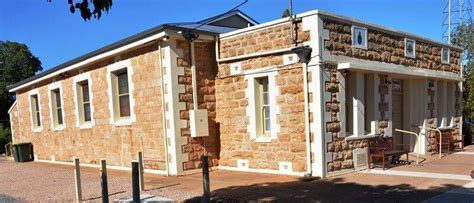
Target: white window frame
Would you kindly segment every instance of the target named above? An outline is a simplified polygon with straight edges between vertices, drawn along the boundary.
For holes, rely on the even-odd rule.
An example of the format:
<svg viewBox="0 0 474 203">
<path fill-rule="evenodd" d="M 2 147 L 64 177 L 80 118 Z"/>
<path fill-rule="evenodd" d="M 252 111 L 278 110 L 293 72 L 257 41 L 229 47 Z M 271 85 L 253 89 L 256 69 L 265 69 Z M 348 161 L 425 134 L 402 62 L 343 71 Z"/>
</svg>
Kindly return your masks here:
<svg viewBox="0 0 474 203">
<path fill-rule="evenodd" d="M 354 26 L 352 26 L 351 29 L 351 35 L 352 47 L 357 48 L 363 49 L 367 49 L 368 45 L 368 29 L 364 27 Z M 365 42 L 365 46 L 357 45 L 355 43 L 354 39 L 354 35 L 355 29 L 360 29 L 365 30 L 365 36 L 364 40 Z"/>
<path fill-rule="evenodd" d="M 405 38 L 405 44 L 404 49 L 405 57 L 416 58 L 416 40 Z M 413 43 L 413 56 L 407 54 L 407 45 L 408 41 L 412 41 Z"/>
<path fill-rule="evenodd" d="M 31 127 L 33 132 L 41 132 L 43 129 L 44 123 L 42 118 L 41 105 L 41 101 L 39 91 L 38 89 L 32 89 L 34 90 L 29 91 L 28 96 L 29 107 L 30 115 Z M 37 97 L 38 104 L 39 110 L 38 108 L 39 113 L 40 125 L 37 127 L 35 124 L 33 116 L 37 116 L 33 114 L 35 114 L 36 113 L 32 111 L 33 109 L 32 99 L 30 98 L 34 95 L 38 96 Z"/>
<path fill-rule="evenodd" d="M 48 92 L 49 104 L 51 123 L 51 129 L 53 129 L 55 131 L 60 131 L 64 130 L 66 126 L 64 106 L 63 95 L 62 86 L 60 81 L 56 81 L 58 82 L 54 82 L 48 85 Z M 60 94 L 61 107 L 63 124 L 61 124 L 55 125 L 54 116 L 53 110 L 56 111 L 55 107 L 53 105 L 53 99 L 52 101 L 53 95 L 52 91 L 60 89 L 59 90 L 59 96 Z"/>
<path fill-rule="evenodd" d="M 112 64 L 107 67 L 107 80 L 108 86 L 109 102 L 110 120 L 110 124 L 117 126 L 125 126 L 132 125 L 136 121 L 136 117 L 134 109 L 135 105 L 134 94 L 133 96 L 134 90 L 134 84 L 132 79 L 133 73 L 133 69 L 130 59 L 126 59 L 128 60 L 119 61 Z M 117 118 L 115 114 L 118 113 L 114 111 L 114 98 L 112 86 L 112 76 L 115 72 L 126 69 L 127 73 L 128 82 L 129 88 L 130 110 L 130 116 L 126 118 Z"/>
<path fill-rule="evenodd" d="M 276 84 L 276 79 L 277 73 L 276 69 L 272 71 L 268 71 L 276 67 L 269 67 L 256 70 L 246 71 L 245 74 L 245 79 L 247 83 L 247 87 L 245 91 L 246 97 L 248 100 L 249 104 L 246 109 L 246 113 L 249 118 L 249 122 L 247 128 L 251 138 L 256 142 L 272 142 L 272 140 L 278 139 L 278 134 L 280 131 L 280 126 L 277 122 L 277 115 L 280 114 L 280 110 L 279 106 L 277 102 L 277 98 L 279 95 L 279 88 Z M 272 107 L 270 113 L 271 130 L 268 136 L 258 135 L 257 130 L 256 118 L 255 111 L 256 113 L 255 94 L 255 79 L 262 77 L 268 77 L 269 95 L 269 105 Z M 266 72 L 262 72 L 263 69 Z"/>
<path fill-rule="evenodd" d="M 450 64 L 450 49 L 448 48 L 444 48 L 444 46 L 441 50 L 441 62 L 444 64 Z M 444 60 L 443 58 L 443 54 L 444 50 L 447 50 L 448 52 L 448 56 L 447 60 Z"/>
<path fill-rule="evenodd" d="M 85 72 L 87 73 L 82 73 L 78 75 L 73 78 L 73 83 L 74 101 L 76 117 L 76 127 L 80 128 L 81 129 L 88 129 L 92 128 L 95 124 L 94 113 L 93 96 L 92 85 L 92 80 L 90 74 L 90 72 Z M 79 105 L 82 105 L 79 100 L 78 89 L 79 83 L 85 82 L 86 81 L 87 81 L 89 89 L 89 99 L 90 105 L 91 121 L 86 122 L 82 122 L 81 119 L 81 114 Z"/>
</svg>

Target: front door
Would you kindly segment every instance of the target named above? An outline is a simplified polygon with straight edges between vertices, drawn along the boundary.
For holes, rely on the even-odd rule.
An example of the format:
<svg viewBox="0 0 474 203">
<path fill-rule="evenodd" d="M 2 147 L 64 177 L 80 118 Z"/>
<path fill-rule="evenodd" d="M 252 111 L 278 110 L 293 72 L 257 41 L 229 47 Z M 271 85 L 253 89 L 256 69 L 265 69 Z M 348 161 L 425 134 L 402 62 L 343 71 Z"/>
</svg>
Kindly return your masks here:
<svg viewBox="0 0 474 203">
<path fill-rule="evenodd" d="M 403 117 L 403 87 L 402 80 L 398 80 L 394 79 L 393 81 L 392 79 L 392 119 L 393 129 L 403 129 L 402 119 Z M 394 142 L 396 149 L 403 149 L 403 146 L 400 144 L 403 144 L 403 137 L 402 133 L 394 131 L 393 136 Z"/>
</svg>

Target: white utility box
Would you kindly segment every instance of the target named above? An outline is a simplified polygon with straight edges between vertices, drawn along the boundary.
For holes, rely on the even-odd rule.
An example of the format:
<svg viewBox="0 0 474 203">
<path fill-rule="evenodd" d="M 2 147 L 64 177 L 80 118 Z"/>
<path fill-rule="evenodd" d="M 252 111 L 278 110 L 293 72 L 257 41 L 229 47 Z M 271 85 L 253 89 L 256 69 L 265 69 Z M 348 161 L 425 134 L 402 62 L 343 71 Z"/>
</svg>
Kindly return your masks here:
<svg viewBox="0 0 474 203">
<path fill-rule="evenodd" d="M 190 123 L 191 137 L 202 137 L 209 136 L 208 123 L 208 114 L 207 109 L 198 109 L 196 110 L 190 110 L 189 113 L 190 119 Z"/>
</svg>

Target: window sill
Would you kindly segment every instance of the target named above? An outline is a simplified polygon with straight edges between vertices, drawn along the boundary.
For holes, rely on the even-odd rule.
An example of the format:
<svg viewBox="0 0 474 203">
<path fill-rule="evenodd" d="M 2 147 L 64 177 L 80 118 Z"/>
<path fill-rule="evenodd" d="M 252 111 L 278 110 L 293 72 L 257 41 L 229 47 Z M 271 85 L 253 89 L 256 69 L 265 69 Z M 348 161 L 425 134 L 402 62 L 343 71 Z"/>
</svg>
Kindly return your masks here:
<svg viewBox="0 0 474 203">
<path fill-rule="evenodd" d="M 360 49 L 368 50 L 368 47 L 366 46 L 354 45 L 354 43 L 351 47 L 353 48 Z"/>
<path fill-rule="evenodd" d="M 33 132 L 38 133 L 40 133 L 42 130 L 42 128 L 40 127 L 36 128 L 33 128 Z"/>
<path fill-rule="evenodd" d="M 65 129 L 64 125 L 59 125 L 61 126 L 57 126 L 53 127 L 53 131 L 63 131 Z"/>
<path fill-rule="evenodd" d="M 257 137 L 255 140 L 255 142 L 266 143 L 270 143 L 272 142 L 272 138 L 270 137 L 265 137 L 261 136 L 263 137 Z"/>
<path fill-rule="evenodd" d="M 80 125 L 79 128 L 80 129 L 90 129 L 94 126 L 93 125 L 92 123 L 84 123 Z"/>
<path fill-rule="evenodd" d="M 345 138 L 346 141 L 356 140 L 365 139 L 372 138 L 380 136 L 379 134 L 368 134 L 366 135 L 351 135 Z"/>
<path fill-rule="evenodd" d="M 131 123 L 135 122 L 130 118 L 123 118 L 125 119 L 120 119 L 115 121 L 113 124 L 115 126 L 129 126 L 133 124 Z"/>
</svg>

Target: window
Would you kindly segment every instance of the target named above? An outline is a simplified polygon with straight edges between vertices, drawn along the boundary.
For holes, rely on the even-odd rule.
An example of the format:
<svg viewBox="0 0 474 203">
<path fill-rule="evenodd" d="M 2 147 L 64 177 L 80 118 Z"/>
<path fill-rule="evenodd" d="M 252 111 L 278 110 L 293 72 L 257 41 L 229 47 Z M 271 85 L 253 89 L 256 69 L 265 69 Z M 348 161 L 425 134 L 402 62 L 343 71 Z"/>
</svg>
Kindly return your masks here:
<svg viewBox="0 0 474 203">
<path fill-rule="evenodd" d="M 450 62 L 450 49 L 448 48 L 442 48 L 441 55 L 441 59 L 442 63 L 447 64 L 451 63 Z"/>
<path fill-rule="evenodd" d="M 31 112 L 33 129 L 36 129 L 41 128 L 41 118 L 39 102 L 38 94 L 33 94 L 35 95 L 31 95 L 30 98 Z"/>
<path fill-rule="evenodd" d="M 116 84 L 114 84 L 117 88 L 118 105 L 117 105 L 120 118 L 127 117 L 131 116 L 130 115 L 130 103 L 129 94 L 128 79 L 128 75 L 126 71 L 121 71 L 121 72 L 115 74 L 116 80 Z"/>
<path fill-rule="evenodd" d="M 406 57 L 410 57 L 415 58 L 416 50 L 415 48 L 416 44 L 415 40 L 407 39 L 405 37 L 405 55 Z"/>
<path fill-rule="evenodd" d="M 119 61 L 109 66 L 107 69 L 108 72 L 107 77 L 109 84 L 109 107 L 111 114 L 110 123 L 117 126 L 130 125 L 137 120 L 134 111 L 134 106 L 133 90 L 134 88 L 132 80 L 133 70 L 129 58 L 128 60 Z"/>
<path fill-rule="evenodd" d="M 92 85 L 92 81 L 90 76 L 90 72 L 86 72 L 78 75 L 74 77 L 74 84 L 73 86 L 76 116 L 76 126 L 82 129 L 86 129 L 90 128 L 94 125 L 94 121 L 93 114 L 94 110 L 92 102 L 93 98 L 91 97 L 93 96 L 91 91 Z"/>
<path fill-rule="evenodd" d="M 87 80 L 77 83 L 77 93 L 78 103 L 77 101 L 79 112 L 79 118 L 80 124 L 84 124 L 88 122 L 91 122 L 91 105 L 89 88 L 89 84 Z"/>
<path fill-rule="evenodd" d="M 255 93 L 255 107 L 256 105 L 255 111 L 257 128 L 257 132 L 259 136 L 268 136 L 270 135 L 271 127 L 271 121 L 270 114 L 271 108 L 269 104 L 269 96 L 268 77 L 261 77 L 255 79 L 255 89 L 254 87 Z"/>
<path fill-rule="evenodd" d="M 61 98 L 61 94 L 60 89 L 53 89 L 55 90 L 51 90 L 51 99 L 52 121 L 53 127 L 54 129 L 62 126 L 63 124 L 63 112 Z"/>
<path fill-rule="evenodd" d="M 114 112 L 114 116 L 116 120 L 124 119 L 129 118 L 131 114 L 130 109 L 130 100 L 129 87 L 128 74 L 126 69 L 124 69 L 112 73 L 112 84 Z"/>
<path fill-rule="evenodd" d="M 367 29 L 362 27 L 352 26 L 352 43 L 353 47 L 367 49 Z"/>
<path fill-rule="evenodd" d="M 277 87 L 276 80 L 278 73 L 277 71 L 272 71 L 262 72 L 262 70 L 268 70 L 269 66 L 264 68 L 253 70 L 245 73 L 251 73 L 244 76 L 247 83 L 245 90 L 245 97 L 248 102 L 246 109 L 246 113 L 249 118 L 247 125 L 247 129 L 252 140 L 256 142 L 263 142 L 267 143 L 277 139 L 280 131 L 280 126 L 277 121 L 277 117 L 280 113 L 280 107 L 277 102 L 277 98 L 279 94 L 279 88 Z"/>
</svg>

